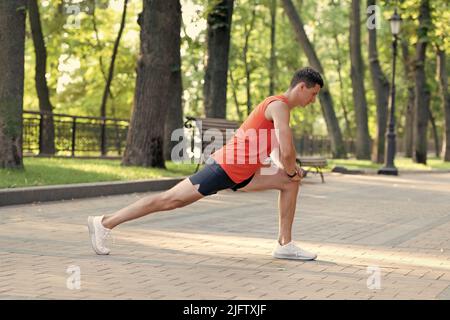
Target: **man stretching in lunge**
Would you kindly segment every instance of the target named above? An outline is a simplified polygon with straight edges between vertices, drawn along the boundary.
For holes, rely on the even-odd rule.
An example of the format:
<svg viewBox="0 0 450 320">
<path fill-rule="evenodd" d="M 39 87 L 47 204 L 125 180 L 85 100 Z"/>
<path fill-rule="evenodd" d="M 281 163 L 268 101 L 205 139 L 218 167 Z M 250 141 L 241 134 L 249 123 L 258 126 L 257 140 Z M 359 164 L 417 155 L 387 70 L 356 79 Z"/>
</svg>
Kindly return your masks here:
<svg viewBox="0 0 450 320">
<path fill-rule="evenodd" d="M 113 214 L 104 216 L 89 216 L 88 225 L 92 245 L 95 252 L 100 255 L 109 254 L 110 250 L 105 247 L 105 239 L 111 230 L 120 224 L 155 212 L 170 210 L 188 205 L 206 196 L 214 194 L 221 190 L 228 189 L 244 191 L 259 191 L 271 189 L 279 190 L 279 229 L 278 242 L 272 253 L 274 258 L 305 260 L 315 260 L 317 255 L 301 249 L 292 242 L 291 234 L 302 171 L 296 164 L 296 151 L 294 146 L 292 130 L 289 125 L 290 113 L 297 106 L 304 107 L 314 102 L 318 93 L 323 86 L 323 81 L 321 75 L 310 67 L 298 70 L 294 75 L 289 88 L 284 94 L 268 97 L 257 106 L 241 126 L 235 135 L 221 148 L 214 153 L 202 170 L 185 179 L 171 189 L 156 195 L 147 196 Z M 275 170 L 269 173 L 263 164 L 274 148 L 279 148 L 279 156 L 273 159 L 276 165 Z M 246 132 L 256 132 L 252 139 Z M 260 140 L 254 143 L 255 136 Z"/>
</svg>

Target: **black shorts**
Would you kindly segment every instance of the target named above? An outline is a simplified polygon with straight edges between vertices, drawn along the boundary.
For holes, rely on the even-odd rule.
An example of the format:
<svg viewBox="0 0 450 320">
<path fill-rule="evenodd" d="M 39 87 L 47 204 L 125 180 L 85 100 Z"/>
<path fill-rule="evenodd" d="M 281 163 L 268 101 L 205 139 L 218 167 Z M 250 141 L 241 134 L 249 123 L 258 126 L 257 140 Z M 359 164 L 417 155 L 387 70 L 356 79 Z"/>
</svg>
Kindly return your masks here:
<svg viewBox="0 0 450 320">
<path fill-rule="evenodd" d="M 231 189 L 235 191 L 246 186 L 253 178 L 254 174 L 244 181 L 239 183 L 235 183 L 226 173 L 220 165 L 215 162 L 211 164 L 206 164 L 204 168 L 188 178 L 194 186 L 199 185 L 198 191 L 203 195 L 206 196 L 214 194 L 221 190 L 227 189 Z"/>
</svg>

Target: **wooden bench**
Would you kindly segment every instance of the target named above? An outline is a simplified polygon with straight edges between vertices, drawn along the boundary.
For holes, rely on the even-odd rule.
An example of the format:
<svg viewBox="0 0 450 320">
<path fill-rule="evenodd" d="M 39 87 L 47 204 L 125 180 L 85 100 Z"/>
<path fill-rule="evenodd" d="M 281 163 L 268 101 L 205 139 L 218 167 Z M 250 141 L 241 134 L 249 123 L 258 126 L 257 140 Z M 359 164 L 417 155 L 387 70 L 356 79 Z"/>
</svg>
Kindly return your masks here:
<svg viewBox="0 0 450 320">
<path fill-rule="evenodd" d="M 190 129 L 193 128 L 193 123 L 195 123 L 195 127 L 199 128 L 199 133 L 202 140 L 201 149 L 202 157 L 201 155 L 201 160 L 197 166 L 195 172 L 197 172 L 201 163 L 203 163 L 208 159 L 204 159 L 203 154 L 206 146 L 211 143 L 211 132 L 208 132 L 208 130 L 213 129 L 219 130 L 222 135 L 222 140 L 221 147 L 227 142 L 227 136 L 226 134 L 227 130 L 231 130 L 236 131 L 240 126 L 239 122 L 218 118 L 207 118 L 193 117 L 187 116 L 184 125 L 185 127 Z M 192 130 L 191 150 L 193 153 L 195 144 L 194 141 L 195 134 L 195 130 Z"/>
<path fill-rule="evenodd" d="M 325 182 L 324 180 L 324 176 L 322 170 L 323 168 L 327 167 L 327 162 L 326 158 L 320 157 L 302 157 L 298 156 L 296 161 L 299 166 L 303 168 L 305 168 L 306 167 L 310 169 L 305 170 L 305 177 L 311 170 L 311 168 L 315 168 L 316 171 L 315 174 L 320 174 L 323 183 Z"/>
<path fill-rule="evenodd" d="M 195 172 L 197 172 L 201 164 L 205 162 L 208 159 L 204 159 L 203 154 L 206 146 L 211 143 L 211 136 L 208 130 L 213 129 L 219 130 L 223 137 L 221 145 L 222 147 L 227 141 L 226 131 L 231 130 L 235 131 L 239 128 L 240 124 L 239 122 L 218 118 L 205 118 L 186 116 L 186 120 L 184 126 L 189 129 L 193 129 L 194 124 L 199 129 L 199 133 L 202 140 L 201 147 L 201 152 L 202 154 L 201 159 L 196 168 Z M 327 162 L 326 158 L 318 157 L 297 157 L 297 163 L 302 167 L 311 168 L 315 168 L 317 173 L 321 175 L 322 182 L 324 182 L 324 178 L 322 169 L 327 166 Z M 192 130 L 191 151 L 194 152 L 195 142 L 194 144 L 195 130 Z M 308 169 L 304 171 L 307 174 L 312 170 Z"/>
</svg>

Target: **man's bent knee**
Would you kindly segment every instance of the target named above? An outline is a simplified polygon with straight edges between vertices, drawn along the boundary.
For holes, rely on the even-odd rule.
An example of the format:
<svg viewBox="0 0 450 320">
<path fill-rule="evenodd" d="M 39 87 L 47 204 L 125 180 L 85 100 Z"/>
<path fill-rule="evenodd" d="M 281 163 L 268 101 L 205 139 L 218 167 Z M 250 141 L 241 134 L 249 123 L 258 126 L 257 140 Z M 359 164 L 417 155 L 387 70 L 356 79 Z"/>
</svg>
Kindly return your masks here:
<svg viewBox="0 0 450 320">
<path fill-rule="evenodd" d="M 283 184 L 282 189 L 282 190 L 289 191 L 293 191 L 298 190 L 300 185 L 300 181 L 293 181 L 289 179 L 289 181 L 288 182 Z"/>
</svg>

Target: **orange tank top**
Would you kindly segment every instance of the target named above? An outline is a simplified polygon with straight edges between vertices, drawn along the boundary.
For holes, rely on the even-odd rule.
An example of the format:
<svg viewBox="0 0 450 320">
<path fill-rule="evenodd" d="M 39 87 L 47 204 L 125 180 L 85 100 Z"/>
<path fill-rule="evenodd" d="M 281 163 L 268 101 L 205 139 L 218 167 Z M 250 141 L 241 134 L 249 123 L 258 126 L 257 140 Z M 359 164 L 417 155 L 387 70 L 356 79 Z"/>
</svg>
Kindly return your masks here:
<svg viewBox="0 0 450 320">
<path fill-rule="evenodd" d="M 211 155 L 211 156 L 223 169 L 227 174 L 235 183 L 239 183 L 247 179 L 255 173 L 269 156 L 273 148 L 278 147 L 278 142 L 275 133 L 273 121 L 267 120 L 264 114 L 267 107 L 273 101 L 281 101 L 287 104 L 287 98 L 282 95 L 268 97 L 257 106 L 243 123 L 232 138 L 221 148 Z"/>
</svg>

